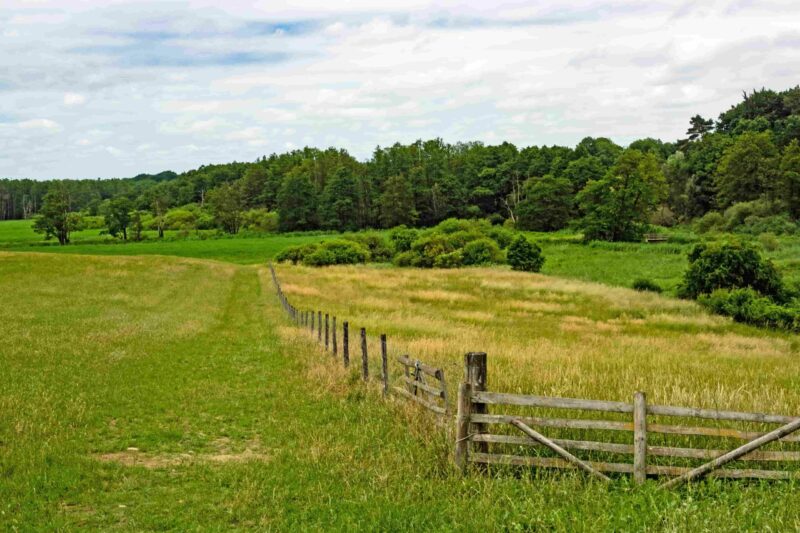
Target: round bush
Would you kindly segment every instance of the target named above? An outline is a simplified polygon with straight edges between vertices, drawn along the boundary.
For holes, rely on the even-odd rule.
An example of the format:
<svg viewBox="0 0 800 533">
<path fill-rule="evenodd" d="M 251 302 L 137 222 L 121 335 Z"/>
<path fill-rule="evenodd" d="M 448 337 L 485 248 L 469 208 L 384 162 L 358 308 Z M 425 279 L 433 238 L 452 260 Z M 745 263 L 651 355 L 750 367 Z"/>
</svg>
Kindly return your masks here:
<svg viewBox="0 0 800 533">
<path fill-rule="evenodd" d="M 318 245 L 316 244 L 307 244 L 303 245 L 297 245 L 288 247 L 283 249 L 274 257 L 277 262 L 285 262 L 289 261 L 295 264 L 302 262 L 304 262 L 305 258 L 316 252 Z"/>
<path fill-rule="evenodd" d="M 660 293 L 662 292 L 662 288 L 657 284 L 649 279 L 644 278 L 640 278 L 633 281 L 632 288 L 638 291 L 644 291 Z"/>
<path fill-rule="evenodd" d="M 392 229 L 389 234 L 389 238 L 396 253 L 403 253 L 411 250 L 412 243 L 418 238 L 419 234 L 417 230 L 408 228 L 403 224 Z"/>
<path fill-rule="evenodd" d="M 463 265 L 483 265 L 501 262 L 502 254 L 497 243 L 489 238 L 483 238 L 469 242 L 463 247 Z"/>
<path fill-rule="evenodd" d="M 788 300 L 788 293 L 777 270 L 771 262 L 762 258 L 760 254 L 753 246 L 739 243 L 727 243 L 720 245 L 708 245 L 702 244 L 695 246 L 689 254 L 689 265 L 678 293 L 682 296 L 696 299 L 700 294 L 709 294 L 718 289 L 750 288 L 778 302 L 782 302 Z"/>
<path fill-rule="evenodd" d="M 695 221 L 694 226 L 695 230 L 699 233 L 706 233 L 712 231 L 718 231 L 724 228 L 725 222 L 724 216 L 720 212 L 711 211 Z"/>
<path fill-rule="evenodd" d="M 543 266 L 545 258 L 542 254 L 541 248 L 535 243 L 530 242 L 524 235 L 519 235 L 509 246 L 507 253 L 507 261 L 514 270 L 532 272 L 539 272 Z"/>
<path fill-rule="evenodd" d="M 310 266 L 323 266 L 343 264 L 354 264 L 366 262 L 369 258 L 369 252 L 361 245 L 353 241 L 341 240 L 331 240 L 323 243 L 312 253 L 303 259 L 303 263 Z"/>
<path fill-rule="evenodd" d="M 461 267 L 464 263 L 464 258 L 461 250 L 456 250 L 456 251 L 440 255 L 434 260 L 434 268 L 456 268 Z"/>
</svg>

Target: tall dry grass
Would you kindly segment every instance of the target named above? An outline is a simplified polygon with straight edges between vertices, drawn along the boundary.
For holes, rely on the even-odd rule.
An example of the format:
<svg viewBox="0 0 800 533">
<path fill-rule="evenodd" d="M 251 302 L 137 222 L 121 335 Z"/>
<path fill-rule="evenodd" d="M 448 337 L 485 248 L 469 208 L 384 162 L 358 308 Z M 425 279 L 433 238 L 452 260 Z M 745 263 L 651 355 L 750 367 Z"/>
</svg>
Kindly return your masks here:
<svg viewBox="0 0 800 533">
<path fill-rule="evenodd" d="M 489 359 L 489 389 L 499 391 L 629 401 L 636 390 L 647 391 L 649 403 L 784 413 L 800 413 L 800 344 L 797 337 L 738 325 L 724 318 L 710 315 L 692 302 L 605 285 L 495 269 L 425 270 L 366 267 L 313 268 L 281 265 L 276 268 L 288 296 L 298 308 L 326 311 L 351 324 L 351 359 L 358 359 L 357 328 L 366 327 L 370 336 L 370 364 L 377 371 L 378 333 L 388 334 L 391 355 L 402 353 L 445 368 L 452 389 L 462 373 L 462 357 L 466 351 L 486 351 Z"/>
</svg>

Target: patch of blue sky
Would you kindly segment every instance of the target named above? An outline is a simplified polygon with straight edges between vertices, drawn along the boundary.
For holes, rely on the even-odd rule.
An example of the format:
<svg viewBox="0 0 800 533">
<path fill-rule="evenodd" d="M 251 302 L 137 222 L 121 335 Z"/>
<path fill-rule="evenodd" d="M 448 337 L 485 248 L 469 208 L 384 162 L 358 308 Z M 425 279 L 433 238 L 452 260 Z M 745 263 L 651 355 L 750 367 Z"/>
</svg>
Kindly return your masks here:
<svg viewBox="0 0 800 533">
<path fill-rule="evenodd" d="M 112 61 L 122 67 L 194 67 L 235 66 L 261 64 L 274 64 L 283 63 L 292 59 L 293 55 L 287 52 L 277 51 L 225 51 L 215 52 L 195 49 L 153 41 L 119 45 L 102 45 L 79 47 L 71 49 L 72 53 L 83 55 L 96 55 L 108 57 Z"/>
</svg>

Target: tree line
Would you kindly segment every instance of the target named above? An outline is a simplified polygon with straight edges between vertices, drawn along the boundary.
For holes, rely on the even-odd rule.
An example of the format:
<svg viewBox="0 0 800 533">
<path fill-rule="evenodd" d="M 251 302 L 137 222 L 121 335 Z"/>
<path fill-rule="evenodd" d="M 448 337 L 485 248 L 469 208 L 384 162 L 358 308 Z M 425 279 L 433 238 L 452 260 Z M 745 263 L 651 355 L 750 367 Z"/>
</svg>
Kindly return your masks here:
<svg viewBox="0 0 800 533">
<path fill-rule="evenodd" d="M 39 231 L 58 237 L 58 226 L 78 228 L 81 216 L 103 216 L 109 232 L 127 240 L 130 227 L 160 230 L 218 228 L 233 234 L 246 227 L 285 231 L 328 230 L 349 231 L 370 228 L 388 228 L 400 225 L 428 227 L 452 217 L 482 218 L 528 230 L 551 231 L 574 226 L 589 239 L 638 240 L 651 223 L 671 225 L 734 209 L 746 223 L 786 227 L 800 219 L 800 86 L 781 92 L 763 89 L 744 94 L 742 100 L 714 120 L 698 116 L 691 117 L 685 138 L 672 142 L 646 138 L 623 147 L 604 137 L 582 139 L 574 148 L 559 146 L 517 147 L 510 143 L 488 146 L 478 142 L 449 144 L 437 139 L 377 148 L 367 161 L 358 161 L 344 150 L 307 148 L 260 158 L 254 162 L 204 166 L 181 174 L 168 172 L 125 179 L 62 181 L 0 180 L 0 219 L 39 217 Z"/>
</svg>

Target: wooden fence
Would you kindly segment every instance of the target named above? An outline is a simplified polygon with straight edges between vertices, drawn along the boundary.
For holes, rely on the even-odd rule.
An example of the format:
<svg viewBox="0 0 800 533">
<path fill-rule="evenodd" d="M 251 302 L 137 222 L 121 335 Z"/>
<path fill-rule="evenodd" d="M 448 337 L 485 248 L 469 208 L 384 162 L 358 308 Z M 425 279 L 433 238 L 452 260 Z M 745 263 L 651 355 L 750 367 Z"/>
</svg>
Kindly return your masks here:
<svg viewBox="0 0 800 533">
<path fill-rule="evenodd" d="M 633 474 L 636 483 L 643 483 L 648 476 L 672 476 L 663 486 L 671 486 L 706 475 L 729 478 L 785 479 L 800 478 L 797 463 L 800 459 L 799 436 L 792 434 L 800 428 L 800 417 L 655 405 L 647 405 L 645 393 L 635 392 L 631 402 L 605 401 L 490 392 L 486 390 L 486 354 L 475 353 L 465 356 L 466 380 L 459 386 L 456 438 L 456 464 L 464 470 L 469 463 L 572 469 L 580 469 L 600 479 L 608 479 L 606 473 Z M 582 435 L 605 436 L 605 440 L 565 438 L 549 438 L 533 428 Z M 693 441 L 696 446 L 653 445 L 649 441 L 655 436 Z M 762 426 L 780 426 L 776 429 L 746 430 L 730 426 L 731 422 Z M 552 416 L 554 412 L 601 414 L 602 418 L 585 416 Z M 602 460 L 592 460 L 576 456 L 589 451 Z M 721 468 L 735 461 L 745 463 L 743 468 Z M 732 441 L 748 441 L 729 450 L 723 447 Z M 779 442 L 781 449 L 763 450 L 766 445 Z M 608 438 L 614 434 L 628 436 L 621 438 Z M 765 469 L 766 464 L 779 467 Z M 716 425 L 703 425 L 712 420 Z M 684 423 L 670 421 L 677 418 Z M 545 411 L 532 413 L 525 410 Z M 690 464 L 704 460 L 702 464 Z"/>
<path fill-rule="evenodd" d="M 371 376 L 380 380 L 383 394 L 395 393 L 400 397 L 407 399 L 442 417 L 448 416 L 451 412 L 448 399 L 444 370 L 424 363 L 407 355 L 399 355 L 392 360 L 400 365 L 400 375 L 397 383 L 393 383 L 387 344 L 387 335 L 379 334 L 381 368 L 378 376 Z M 351 358 L 350 325 L 349 321 L 339 321 L 337 317 L 319 310 L 300 310 L 293 306 L 284 293 L 274 268 L 269 265 L 273 282 L 280 301 L 288 316 L 301 328 L 308 329 L 312 336 L 335 358 L 341 357 L 342 364 L 347 369 L 350 365 Z M 360 373 L 363 381 L 371 381 L 369 364 L 368 339 L 366 328 L 360 328 L 357 333 L 360 353 Z"/>
<path fill-rule="evenodd" d="M 787 479 L 800 478 L 800 436 L 794 434 L 800 427 L 800 418 L 792 416 L 655 405 L 649 405 L 643 392 L 633 393 L 631 402 L 609 401 L 490 392 L 487 388 L 487 355 L 480 351 L 465 354 L 464 380 L 458 387 L 455 446 L 455 464 L 464 472 L 471 463 L 481 470 L 496 465 L 581 470 L 598 479 L 609 480 L 608 474 L 632 474 L 636 483 L 643 483 L 647 477 L 667 476 L 663 486 L 669 487 L 707 475 L 725 478 Z M 402 368 L 396 383 L 391 383 L 386 334 L 380 334 L 381 368 L 379 377 L 384 395 L 392 392 L 421 406 L 439 416 L 440 423 L 452 420 L 444 371 L 403 354 L 394 359 Z M 269 266 L 279 299 L 288 315 L 299 326 L 306 329 L 347 368 L 350 363 L 350 326 L 348 321 L 341 322 L 341 338 L 336 316 L 318 311 L 296 309 L 286 298 L 274 269 Z M 361 377 L 370 381 L 367 331 L 360 327 Z M 746 442 L 729 450 L 732 442 Z M 738 468 L 722 468 L 736 461 Z M 556 433 L 549 437 L 540 432 Z"/>
</svg>

